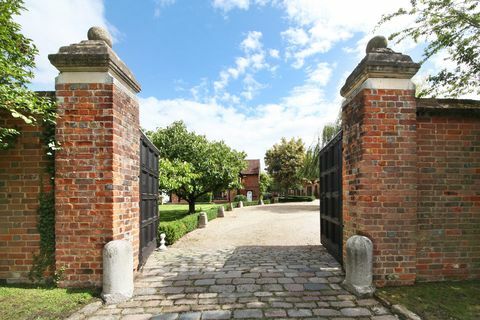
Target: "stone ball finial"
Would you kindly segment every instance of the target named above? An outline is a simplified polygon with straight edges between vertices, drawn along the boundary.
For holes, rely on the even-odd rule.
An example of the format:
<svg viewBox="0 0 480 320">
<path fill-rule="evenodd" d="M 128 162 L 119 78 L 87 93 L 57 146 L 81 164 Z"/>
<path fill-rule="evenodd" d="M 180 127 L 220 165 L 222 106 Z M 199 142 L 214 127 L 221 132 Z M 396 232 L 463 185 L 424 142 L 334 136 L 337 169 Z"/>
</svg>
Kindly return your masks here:
<svg viewBox="0 0 480 320">
<path fill-rule="evenodd" d="M 388 43 L 387 39 L 383 36 L 375 36 L 369 41 L 366 48 L 366 52 L 367 54 L 371 52 L 376 51 L 376 49 L 386 49 L 388 45 Z"/>
<path fill-rule="evenodd" d="M 101 27 L 95 26 L 89 29 L 87 34 L 88 40 L 99 40 L 103 41 L 110 47 L 112 47 L 112 40 L 111 36 L 107 30 Z"/>
</svg>

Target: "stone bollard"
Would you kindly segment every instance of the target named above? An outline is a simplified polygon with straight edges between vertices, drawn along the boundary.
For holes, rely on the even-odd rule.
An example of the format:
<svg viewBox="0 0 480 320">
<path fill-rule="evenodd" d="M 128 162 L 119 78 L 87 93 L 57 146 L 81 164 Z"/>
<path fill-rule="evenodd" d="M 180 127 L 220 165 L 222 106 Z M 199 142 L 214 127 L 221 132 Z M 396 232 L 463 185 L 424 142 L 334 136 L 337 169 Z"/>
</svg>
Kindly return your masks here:
<svg viewBox="0 0 480 320">
<path fill-rule="evenodd" d="M 232 202 L 228 203 L 227 207 L 227 211 L 233 211 L 234 208 L 232 203 L 230 203 Z"/>
<path fill-rule="evenodd" d="M 243 201 L 239 201 L 238 204 L 238 208 L 243 208 Z"/>
<path fill-rule="evenodd" d="M 126 301 L 133 296 L 134 285 L 133 278 L 133 250 L 131 242 L 124 240 L 116 240 L 108 242 L 104 247 L 103 252 L 103 290 L 101 296 L 106 304 L 115 304 Z"/>
<path fill-rule="evenodd" d="M 372 283 L 373 245 L 370 239 L 364 236 L 355 235 L 349 238 L 346 243 L 346 257 L 345 266 L 346 276 L 343 285 L 349 291 L 359 297 L 369 297 L 373 295 L 375 289 Z"/>
<path fill-rule="evenodd" d="M 166 251 L 167 249 L 166 245 L 165 244 L 165 237 L 166 237 L 165 233 L 161 233 L 160 236 L 160 247 L 157 249 L 160 251 Z"/>
<path fill-rule="evenodd" d="M 225 217 L 224 211 L 224 207 L 222 204 L 218 209 L 217 213 L 217 217 Z"/>
<path fill-rule="evenodd" d="M 258 204 L 260 205 L 264 205 L 264 202 L 262 198 L 261 201 L 260 199 Z"/>
<path fill-rule="evenodd" d="M 198 219 L 198 228 L 205 228 L 207 226 L 208 222 L 208 218 L 206 213 L 204 212 L 200 212 Z"/>
</svg>

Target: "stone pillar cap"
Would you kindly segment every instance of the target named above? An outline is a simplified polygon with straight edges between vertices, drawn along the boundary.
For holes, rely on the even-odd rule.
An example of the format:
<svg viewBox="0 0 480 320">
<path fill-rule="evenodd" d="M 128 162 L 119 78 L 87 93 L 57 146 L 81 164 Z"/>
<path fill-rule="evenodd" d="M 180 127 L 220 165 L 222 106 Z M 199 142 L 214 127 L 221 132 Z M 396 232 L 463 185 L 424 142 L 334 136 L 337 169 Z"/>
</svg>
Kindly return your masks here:
<svg viewBox="0 0 480 320">
<path fill-rule="evenodd" d="M 61 72 L 110 72 L 120 80 L 129 86 L 137 93 L 141 90 L 140 85 L 130 70 L 125 64 L 110 47 L 111 41 L 108 32 L 97 27 L 94 27 L 89 30 L 88 38 L 98 40 L 86 40 L 76 44 L 72 44 L 68 46 L 61 47 L 57 54 L 50 54 L 48 57 L 51 63 Z"/>
<path fill-rule="evenodd" d="M 395 52 L 391 49 L 387 47 L 388 43 L 385 37 L 381 36 L 376 36 L 369 41 L 366 50 L 366 55 L 349 76 L 346 81 L 340 92 L 343 97 L 347 96 L 357 87 L 369 78 L 382 78 L 405 79 L 410 79 L 416 74 L 420 67 L 420 64 L 413 62 L 410 56 Z"/>
</svg>

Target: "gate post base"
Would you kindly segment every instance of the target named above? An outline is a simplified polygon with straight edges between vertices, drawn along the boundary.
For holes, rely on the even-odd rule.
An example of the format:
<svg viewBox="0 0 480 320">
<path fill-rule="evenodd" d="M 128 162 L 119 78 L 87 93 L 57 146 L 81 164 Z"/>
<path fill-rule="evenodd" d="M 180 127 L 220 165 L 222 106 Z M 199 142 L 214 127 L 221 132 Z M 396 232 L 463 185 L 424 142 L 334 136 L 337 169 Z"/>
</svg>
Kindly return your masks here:
<svg viewBox="0 0 480 320">
<path fill-rule="evenodd" d="M 372 284 L 372 269 L 373 247 L 371 240 L 363 236 L 356 235 L 348 238 L 346 245 L 346 257 L 345 266 L 346 276 L 343 285 L 350 292 L 358 297 L 371 297 L 375 290 L 374 286 Z"/>
</svg>

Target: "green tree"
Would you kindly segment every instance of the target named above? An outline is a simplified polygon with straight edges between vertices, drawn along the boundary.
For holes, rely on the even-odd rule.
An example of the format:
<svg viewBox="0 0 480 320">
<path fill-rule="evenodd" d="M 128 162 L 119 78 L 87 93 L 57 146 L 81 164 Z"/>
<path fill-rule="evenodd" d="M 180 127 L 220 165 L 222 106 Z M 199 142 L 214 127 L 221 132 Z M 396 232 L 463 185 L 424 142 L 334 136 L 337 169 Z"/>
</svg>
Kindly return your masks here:
<svg viewBox="0 0 480 320">
<path fill-rule="evenodd" d="M 424 49 L 422 63 L 444 49 L 447 54 L 447 60 L 455 62 L 456 66 L 452 71 L 445 67 L 435 75 L 430 75 L 427 79 L 429 86 L 422 91 L 420 95 L 443 95 L 455 97 L 459 95 L 471 93 L 480 94 L 480 0 L 410 0 L 410 8 L 400 8 L 396 12 L 383 16 L 378 25 L 402 16 L 414 16 L 414 23 L 404 29 L 390 35 L 389 39 L 395 39 L 397 43 L 407 39 L 412 39 L 416 42 L 425 40 L 428 44 Z"/>
<path fill-rule="evenodd" d="M 341 130 L 341 125 L 339 120 L 335 120 L 337 121 L 334 123 L 328 123 L 323 127 L 322 134 L 321 145 L 322 147 L 326 145 L 330 140 L 334 138 L 337 133 Z"/>
<path fill-rule="evenodd" d="M 300 172 L 301 177 L 306 180 L 313 182 L 319 179 L 320 174 L 319 165 L 319 155 L 321 148 L 319 143 L 317 143 L 307 149 L 303 163 Z"/>
<path fill-rule="evenodd" d="M 260 173 L 259 183 L 260 195 L 262 195 L 268 191 L 269 191 L 273 181 L 272 180 L 271 176 L 267 173 L 263 172 Z"/>
<path fill-rule="evenodd" d="M 53 122 L 55 118 L 54 110 L 52 101 L 46 97 L 42 97 L 27 88 L 33 77 L 33 70 L 35 66 L 34 58 L 38 52 L 32 41 L 21 34 L 21 26 L 13 21 L 13 17 L 20 14 L 24 9 L 22 0 L 0 0 L 0 114 L 5 112 L 13 117 L 18 118 L 29 124 L 35 124 L 40 118 L 42 121 Z M 0 150 L 8 148 L 14 143 L 15 139 L 20 133 L 18 128 L 14 127 L 9 127 L 2 125 L 0 128 Z"/>
<path fill-rule="evenodd" d="M 272 177 L 276 186 L 277 186 L 283 191 L 287 192 L 289 188 L 296 188 L 301 181 L 301 176 L 300 172 L 305 156 L 305 148 L 302 140 L 293 138 L 289 140 L 282 138 L 280 143 L 276 144 L 266 152 L 265 158 L 266 170 Z"/>
<path fill-rule="evenodd" d="M 189 132 L 182 121 L 172 123 L 169 127 L 146 133 L 160 152 L 160 176 L 159 184 L 161 190 L 173 192 L 184 199 L 189 203 L 189 213 L 195 213 L 195 201 L 200 197 L 210 192 L 214 192 L 241 187 L 239 176 L 240 172 L 246 168 L 245 153 L 236 151 L 227 146 L 223 141 L 208 141 L 205 136 Z"/>
</svg>

